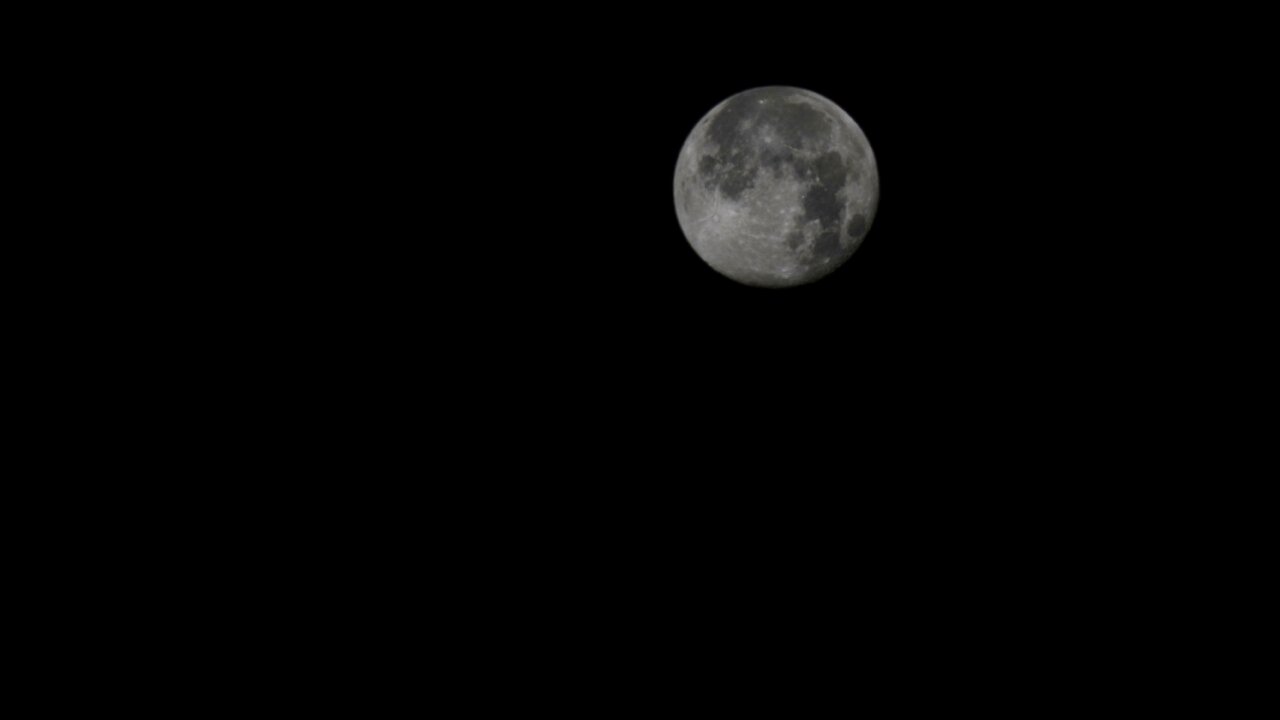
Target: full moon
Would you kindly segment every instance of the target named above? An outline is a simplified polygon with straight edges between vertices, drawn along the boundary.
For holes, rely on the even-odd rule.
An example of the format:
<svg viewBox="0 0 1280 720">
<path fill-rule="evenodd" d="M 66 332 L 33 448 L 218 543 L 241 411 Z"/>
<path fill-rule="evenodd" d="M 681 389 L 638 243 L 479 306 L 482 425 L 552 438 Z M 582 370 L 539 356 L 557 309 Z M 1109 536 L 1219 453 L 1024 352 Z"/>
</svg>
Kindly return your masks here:
<svg viewBox="0 0 1280 720">
<path fill-rule="evenodd" d="M 819 280 L 838 268 L 854 253 L 872 225 L 879 197 L 879 182 L 875 158 L 863 131 L 843 109 L 816 93 L 793 87 L 764 87 L 744 91 L 721 102 L 699 121 L 683 144 L 674 175 L 674 191 L 677 216 L 684 235 L 698 255 L 717 272 L 746 285 L 776 288 L 795 286 Z"/>
</svg>

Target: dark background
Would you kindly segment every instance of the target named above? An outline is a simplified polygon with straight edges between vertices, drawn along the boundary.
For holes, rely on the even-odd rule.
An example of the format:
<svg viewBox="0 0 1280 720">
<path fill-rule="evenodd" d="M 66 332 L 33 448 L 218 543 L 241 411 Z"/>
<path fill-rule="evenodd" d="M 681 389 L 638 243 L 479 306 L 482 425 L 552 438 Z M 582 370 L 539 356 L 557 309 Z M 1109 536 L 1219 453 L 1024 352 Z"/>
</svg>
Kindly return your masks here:
<svg viewBox="0 0 1280 720">
<path fill-rule="evenodd" d="M 469 261 L 444 271 L 448 288 L 439 311 L 475 344 L 466 369 L 520 397 L 530 392 L 540 407 L 591 407 L 588 415 L 656 423 L 696 437 L 744 426 L 785 447 L 831 438 L 838 446 L 865 428 L 895 428 L 894 434 L 950 437 L 948 444 L 973 445 L 977 435 L 1058 434 L 1082 409 L 1134 373 L 1119 346 L 1133 344 L 1160 319 L 1136 321 L 1159 263 L 1142 215 L 1147 190 L 1130 180 L 1153 130 L 1133 110 L 1160 90 L 1154 83 L 1129 83 L 1130 66 L 1121 62 L 1126 38 L 1108 38 L 1101 24 L 1082 37 L 1034 27 L 1015 33 L 971 15 L 934 25 L 869 23 L 865 30 L 838 21 L 804 32 L 694 18 L 657 33 L 590 27 L 502 47 L 501 61 L 479 52 L 467 82 L 478 105 L 442 105 L 442 114 L 461 113 L 448 144 L 476 174 L 457 188 L 469 217 L 450 226 Z M 806 87 L 835 101 L 859 122 L 876 153 L 883 192 L 874 225 L 861 248 L 842 269 L 817 284 L 785 290 L 750 289 L 721 277 L 697 258 L 677 226 L 671 187 L 676 156 L 689 130 L 713 105 L 741 90 L 773 83 Z M 424 234 L 440 232 L 424 219 Z"/>
<path fill-rule="evenodd" d="M 179 503 L 185 484 L 125 501 L 139 509 L 159 497 L 167 520 L 189 527 L 188 513 L 215 514 L 214 553 L 237 541 L 260 572 L 249 605 L 272 583 L 303 589 L 279 604 L 279 617 L 303 617 L 316 598 L 360 596 L 384 618 L 389 597 L 411 605 L 411 617 L 443 599 L 449 610 L 428 619 L 535 648 L 562 645 L 561 626 L 627 627 L 671 651 L 695 634 L 734 648 L 758 642 L 756 612 L 818 637 L 866 638 L 869 624 L 905 657 L 937 639 L 959 649 L 990 646 L 989 617 L 1012 624 L 1014 658 L 1045 641 L 1022 627 L 1046 625 L 1087 645 L 1108 616 L 1176 643 L 1152 608 L 1181 593 L 1175 581 L 1201 542 L 1204 487 L 1222 472 L 1196 473 L 1187 456 L 1198 438 L 1180 428 L 1209 344 L 1190 331 L 1215 269 L 1192 211 L 1218 179 L 1187 160 L 1207 151 L 1195 117 L 1212 109 L 1194 42 L 1150 43 L 1162 30 L 1150 18 L 1126 28 L 1109 16 L 1027 17 L 930 14 L 895 22 L 801 7 L 717 16 L 597 17 L 578 11 L 524 18 L 496 9 L 485 19 L 335 16 L 313 29 L 296 16 L 261 31 L 270 61 L 250 55 L 239 77 L 216 73 L 234 104 L 201 98 L 192 113 L 209 124 L 182 141 L 210 154 L 206 214 L 176 213 L 182 221 L 219 224 L 207 241 L 161 255 L 167 283 L 196 286 L 209 315 L 195 319 L 180 305 L 163 327 L 144 329 L 160 347 L 136 361 L 165 398 L 149 414 L 164 430 L 135 436 L 166 472 L 194 464 L 218 479 Z M 842 269 L 813 286 L 773 291 L 741 287 L 706 268 L 683 239 L 674 214 L 671 177 L 681 143 L 701 115 L 734 92 L 771 83 L 808 87 L 842 105 L 862 126 L 878 158 L 882 193 L 876 219 L 862 247 Z M 106 378 L 122 399 L 104 405 L 102 424 L 118 427 L 115 407 L 135 408 L 132 385 Z M 220 62 L 244 52 L 240 25 L 209 54 Z M 155 307 L 180 294 L 147 294 L 139 306 Z"/>
<path fill-rule="evenodd" d="M 95 218 L 86 239 L 131 272 L 101 266 L 107 290 L 84 301 L 102 335 L 79 340 L 62 380 L 108 394 L 45 403 L 99 442 L 68 438 L 48 456 L 166 477 L 165 483 L 97 483 L 92 493 L 57 485 L 55 515 L 78 503 L 108 526 L 95 541 L 107 591 L 131 600 L 137 586 L 118 568 L 137 560 L 186 618 L 185 594 L 215 602 L 213 628 L 245 631 L 320 659 L 359 637 L 404 638 L 406 627 L 451 628 L 464 638 L 463 675 L 496 661 L 529 678 L 558 649 L 616 676 L 604 657 L 634 648 L 704 676 L 697 650 L 730 648 L 754 659 L 762 642 L 808 636 L 903 680 L 921 666 L 974 667 L 974 647 L 1015 659 L 1074 646 L 1088 661 L 1186 647 L 1179 600 L 1199 588 L 1236 603 L 1228 575 L 1257 524 L 1241 521 L 1244 493 L 1206 502 L 1233 472 L 1217 447 L 1194 467 L 1200 428 L 1230 416 L 1187 412 L 1219 376 L 1200 360 L 1223 353 L 1196 314 L 1225 315 L 1218 275 L 1230 211 L 1206 190 L 1226 181 L 1194 161 L 1225 150 L 1199 123 L 1229 91 L 1203 61 L 1206 27 L 1172 34 L 1150 17 L 1125 27 L 1109 14 L 1038 17 L 926 11 L 898 23 L 799 6 L 718 15 L 598 16 L 581 9 L 523 17 L 486 7 L 487 18 L 352 15 L 310 8 L 273 25 L 240 16 L 199 55 L 214 66 L 207 85 L 186 72 L 140 90 L 159 107 L 143 114 L 114 88 L 141 73 L 105 68 L 104 91 L 75 120 L 119 114 L 165 161 L 140 167 L 106 122 L 95 128 L 120 159 L 96 168 L 119 187 L 122 167 L 151 173 L 147 192 L 131 192 L 118 225 Z M 740 287 L 705 267 L 679 233 L 670 181 L 679 146 L 699 116 L 732 93 L 769 83 L 803 86 L 833 99 L 861 123 L 879 160 L 882 200 L 866 241 L 845 267 L 816 285 L 776 292 Z M 139 67 L 172 66 L 169 53 L 140 53 Z M 112 547 L 124 521 L 141 550 Z M 171 87 L 196 87 L 189 105 L 174 104 Z M 162 242 L 131 242 L 137 222 Z M 165 567 L 194 574 L 185 587 Z M 148 563 L 156 547 L 175 557 Z"/>
<path fill-rule="evenodd" d="M 690 450 L 750 465 L 768 453 L 780 471 L 795 460 L 865 446 L 940 467 L 972 457 L 1019 467 L 1142 447 L 1150 419 L 1188 396 L 1169 392 L 1171 362 L 1193 353 L 1181 328 L 1203 309 L 1214 269 L 1196 264 L 1206 240 L 1200 215 L 1213 176 L 1193 163 L 1208 151 L 1194 129 L 1216 99 L 1203 48 L 1187 47 L 1147 18 L 1126 22 L 1098 15 L 1009 19 L 966 12 L 917 19 L 816 17 L 782 24 L 742 13 L 709 17 L 586 17 L 565 15 L 503 16 L 494 25 L 458 22 L 398 26 L 384 17 L 318 38 L 314 54 L 295 50 L 264 84 L 264 101 L 306 108 L 275 128 L 293 181 L 298 225 L 285 218 L 262 275 L 282 297 L 266 313 L 269 337 L 334 370 L 334 406 L 404 398 L 373 417 L 394 418 L 415 407 L 480 446 L 497 436 L 512 444 L 511 457 L 625 458 L 634 463 Z M 876 155 L 882 185 L 877 217 L 862 246 L 843 268 L 814 285 L 782 290 L 746 288 L 716 274 L 689 248 L 675 217 L 671 180 L 678 151 L 691 127 L 720 100 L 745 89 L 773 84 L 802 86 L 832 99 L 858 120 Z"/>
</svg>

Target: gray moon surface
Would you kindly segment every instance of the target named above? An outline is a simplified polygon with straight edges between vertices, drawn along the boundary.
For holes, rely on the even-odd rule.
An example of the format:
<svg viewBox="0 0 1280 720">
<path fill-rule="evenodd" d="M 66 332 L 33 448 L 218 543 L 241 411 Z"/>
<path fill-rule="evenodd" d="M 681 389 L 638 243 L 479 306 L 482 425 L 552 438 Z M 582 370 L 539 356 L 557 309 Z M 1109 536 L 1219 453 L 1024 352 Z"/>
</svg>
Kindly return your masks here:
<svg viewBox="0 0 1280 720">
<path fill-rule="evenodd" d="M 699 121 L 685 141 L 674 174 L 674 191 L 677 216 L 687 241 L 706 263 L 723 275 L 749 286 L 780 288 L 815 282 L 835 270 L 852 256 L 873 224 L 879 197 L 879 180 L 874 154 L 859 125 L 842 109 L 817 93 L 793 87 L 764 87 L 744 91 L 721 102 Z"/>
</svg>

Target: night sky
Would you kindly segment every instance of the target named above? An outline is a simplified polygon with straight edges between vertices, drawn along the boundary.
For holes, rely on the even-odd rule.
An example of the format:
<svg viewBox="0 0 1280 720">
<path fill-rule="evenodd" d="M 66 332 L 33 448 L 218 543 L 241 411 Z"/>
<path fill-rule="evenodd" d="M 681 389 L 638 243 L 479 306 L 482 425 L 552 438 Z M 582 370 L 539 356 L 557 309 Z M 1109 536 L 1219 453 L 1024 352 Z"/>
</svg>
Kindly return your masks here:
<svg viewBox="0 0 1280 720">
<path fill-rule="evenodd" d="M 497 404 L 529 417 L 563 412 L 597 438 L 656 413 L 672 435 L 702 438 L 744 421 L 789 449 L 885 428 L 902 445 L 919 436 L 1052 444 L 1062 441 L 1055 428 L 1081 408 L 1107 407 L 1120 390 L 1152 396 L 1150 337 L 1165 334 L 1189 300 L 1171 300 L 1166 248 L 1190 230 L 1156 231 L 1152 203 L 1168 201 L 1144 181 L 1167 146 L 1168 130 L 1156 122 L 1176 71 L 1143 74 L 1143 60 L 1128 61 L 1129 32 L 1081 18 L 1049 32 L 1043 23 L 1017 26 L 965 13 L 931 23 L 673 19 L 644 21 L 632 31 L 604 22 L 549 18 L 525 31 L 514 19 L 503 34 L 459 30 L 462 52 L 381 38 L 342 84 L 351 95 L 335 116 L 351 122 L 338 167 L 352 198 L 316 206 L 336 215 L 306 252 L 313 303 L 351 354 L 363 347 L 395 368 L 387 377 L 420 371 L 481 415 Z M 692 126 L 717 103 L 744 89 L 769 85 L 794 85 L 819 93 L 843 107 L 862 127 L 876 155 L 882 188 L 876 219 L 860 248 L 840 270 L 812 285 L 776 291 L 745 287 L 716 274 L 691 250 L 677 223 L 671 187 L 677 154 Z"/>
</svg>

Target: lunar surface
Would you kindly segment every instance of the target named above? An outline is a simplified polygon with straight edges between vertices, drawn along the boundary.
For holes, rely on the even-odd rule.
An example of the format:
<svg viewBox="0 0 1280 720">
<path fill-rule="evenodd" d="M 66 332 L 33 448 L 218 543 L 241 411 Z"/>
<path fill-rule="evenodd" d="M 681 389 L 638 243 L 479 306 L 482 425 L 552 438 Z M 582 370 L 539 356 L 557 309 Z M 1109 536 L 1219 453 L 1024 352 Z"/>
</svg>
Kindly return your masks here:
<svg viewBox="0 0 1280 720">
<path fill-rule="evenodd" d="M 835 270 L 854 253 L 871 226 L 879 199 L 879 183 L 875 159 L 867 139 L 855 121 L 832 101 L 807 90 L 790 87 L 763 87 L 739 93 L 718 104 L 693 129 L 681 150 L 674 178 L 675 203 L 680 226 L 696 253 L 716 271 L 738 282 L 759 287 L 788 287 L 813 282 Z"/>
</svg>

